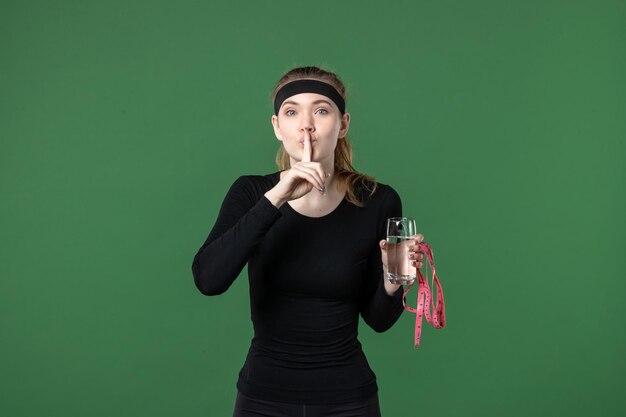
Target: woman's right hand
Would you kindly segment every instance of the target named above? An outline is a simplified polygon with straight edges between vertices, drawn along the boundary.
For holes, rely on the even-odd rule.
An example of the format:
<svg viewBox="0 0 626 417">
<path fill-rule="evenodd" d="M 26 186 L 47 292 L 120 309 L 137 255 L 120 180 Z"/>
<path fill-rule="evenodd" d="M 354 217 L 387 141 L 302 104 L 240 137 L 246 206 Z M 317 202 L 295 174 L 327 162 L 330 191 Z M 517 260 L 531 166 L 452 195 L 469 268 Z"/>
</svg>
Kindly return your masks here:
<svg viewBox="0 0 626 417">
<path fill-rule="evenodd" d="M 325 190 L 325 181 L 331 174 L 324 172 L 320 163 L 311 161 L 312 150 L 311 149 L 310 134 L 307 129 L 304 134 L 303 143 L 303 153 L 302 160 L 292 165 L 290 169 L 286 171 L 276 186 L 275 186 L 264 195 L 277 207 L 280 207 L 284 202 L 300 198 L 313 190 L 313 188 L 317 189 L 320 193 L 324 194 Z"/>
</svg>

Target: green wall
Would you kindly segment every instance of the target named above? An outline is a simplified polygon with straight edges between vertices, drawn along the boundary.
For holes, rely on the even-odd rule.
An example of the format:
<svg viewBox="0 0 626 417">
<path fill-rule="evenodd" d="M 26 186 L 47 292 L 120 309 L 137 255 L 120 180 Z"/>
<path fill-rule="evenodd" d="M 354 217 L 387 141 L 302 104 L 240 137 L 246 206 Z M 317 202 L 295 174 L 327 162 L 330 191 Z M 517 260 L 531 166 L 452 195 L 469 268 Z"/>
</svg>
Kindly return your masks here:
<svg viewBox="0 0 626 417">
<path fill-rule="evenodd" d="M 417 218 L 419 228 L 434 249 L 447 303 L 448 326 L 444 330 L 424 329 L 421 349 L 412 348 L 413 316 L 407 313 L 386 333 L 376 334 L 362 323 L 360 337 L 379 382 L 384 416 L 622 416 L 626 411 L 626 374 L 625 277 L 626 3 L 622 1 L 423 1 L 381 2 L 37 1 L 2 1 L 0 12 L 0 416 L 228 416 L 232 412 L 236 378 L 252 337 L 245 270 L 228 292 L 218 297 L 203 297 L 192 284 L 191 260 L 211 228 L 226 190 L 239 175 L 270 173 L 278 144 L 271 129 L 271 90 L 281 74 L 295 65 L 323 65 L 339 73 L 346 83 L 356 167 L 399 190 L 406 213 Z"/>
</svg>

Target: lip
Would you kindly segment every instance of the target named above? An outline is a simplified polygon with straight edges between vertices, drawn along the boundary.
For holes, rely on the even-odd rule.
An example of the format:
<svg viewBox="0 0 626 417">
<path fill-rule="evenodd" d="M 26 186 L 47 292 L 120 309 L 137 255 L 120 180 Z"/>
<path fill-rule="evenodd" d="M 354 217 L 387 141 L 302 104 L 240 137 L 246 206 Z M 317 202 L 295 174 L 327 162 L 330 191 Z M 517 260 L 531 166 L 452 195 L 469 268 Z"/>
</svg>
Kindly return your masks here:
<svg viewBox="0 0 626 417">
<path fill-rule="evenodd" d="M 310 141 L 311 143 L 311 145 L 314 145 L 312 144 L 317 142 L 317 140 L 315 139 Z M 299 141 L 299 144 L 303 146 L 304 145 L 304 141 Z"/>
</svg>

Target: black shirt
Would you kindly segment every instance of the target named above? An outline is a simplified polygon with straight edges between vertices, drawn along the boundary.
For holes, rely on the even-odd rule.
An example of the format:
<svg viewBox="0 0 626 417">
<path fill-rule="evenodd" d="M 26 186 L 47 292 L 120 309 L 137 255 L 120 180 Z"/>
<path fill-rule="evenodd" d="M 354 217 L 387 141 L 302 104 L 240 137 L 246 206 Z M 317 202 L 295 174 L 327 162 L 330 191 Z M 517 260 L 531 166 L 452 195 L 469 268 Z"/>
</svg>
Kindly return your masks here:
<svg viewBox="0 0 626 417">
<path fill-rule="evenodd" d="M 278 209 L 263 195 L 280 181 L 280 172 L 262 176 L 242 176 L 233 183 L 224 200 L 214 227 L 194 258 L 192 268 L 196 286 L 204 295 L 216 295 L 226 291 L 248 262 L 251 317 L 254 328 L 254 336 L 245 362 L 240 372 L 237 387 L 243 394 L 256 398 L 282 402 L 315 404 L 348 402 L 365 400 L 377 392 L 376 378 L 369 366 L 357 338 L 359 313 L 370 327 L 379 333 L 389 329 L 403 312 L 401 287 L 390 297 L 384 289 L 381 255 L 378 242 L 385 237 L 386 218 L 402 216 L 401 199 L 391 187 L 380 183 L 372 196 L 361 187 L 356 191 L 365 207 L 353 206 L 345 197 L 336 209 L 323 217 L 309 217 L 296 212 L 287 202 Z"/>
</svg>

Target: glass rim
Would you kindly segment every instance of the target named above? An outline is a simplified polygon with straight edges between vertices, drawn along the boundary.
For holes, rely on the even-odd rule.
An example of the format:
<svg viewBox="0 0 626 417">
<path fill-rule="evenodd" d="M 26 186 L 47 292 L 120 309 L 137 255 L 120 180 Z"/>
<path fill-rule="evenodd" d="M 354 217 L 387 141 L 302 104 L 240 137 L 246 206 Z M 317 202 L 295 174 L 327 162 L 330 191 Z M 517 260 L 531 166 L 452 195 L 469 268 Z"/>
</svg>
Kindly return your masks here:
<svg viewBox="0 0 626 417">
<path fill-rule="evenodd" d="M 386 221 L 400 221 L 404 220 L 415 221 L 415 219 L 410 217 L 391 217 L 386 219 L 388 220 Z"/>
</svg>

